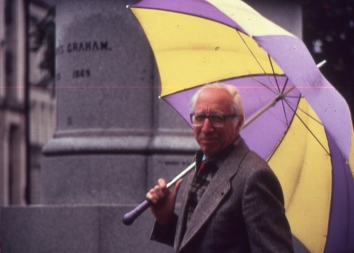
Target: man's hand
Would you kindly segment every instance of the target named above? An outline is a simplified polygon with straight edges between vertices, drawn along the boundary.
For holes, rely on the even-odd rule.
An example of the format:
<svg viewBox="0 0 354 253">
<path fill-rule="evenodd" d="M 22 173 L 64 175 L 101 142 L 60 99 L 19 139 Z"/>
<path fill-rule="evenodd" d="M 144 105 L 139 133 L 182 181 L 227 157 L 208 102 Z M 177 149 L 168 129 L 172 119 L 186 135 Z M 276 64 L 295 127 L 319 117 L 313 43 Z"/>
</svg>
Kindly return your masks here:
<svg viewBox="0 0 354 253">
<path fill-rule="evenodd" d="M 151 211 L 162 228 L 167 228 L 173 217 L 175 207 L 175 203 L 178 191 L 183 179 L 178 180 L 175 185 L 171 192 L 166 186 L 166 182 L 164 179 L 160 178 L 157 185 L 149 191 L 146 195 L 147 198 L 150 199 L 153 204 L 149 207 Z"/>
</svg>

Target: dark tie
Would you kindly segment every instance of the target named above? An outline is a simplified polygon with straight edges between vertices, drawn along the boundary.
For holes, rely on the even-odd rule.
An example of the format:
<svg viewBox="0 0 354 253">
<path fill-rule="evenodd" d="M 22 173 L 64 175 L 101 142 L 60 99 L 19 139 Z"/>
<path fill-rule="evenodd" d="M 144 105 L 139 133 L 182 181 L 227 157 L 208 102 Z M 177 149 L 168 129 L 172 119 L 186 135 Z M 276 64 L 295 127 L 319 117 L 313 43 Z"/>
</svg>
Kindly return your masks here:
<svg viewBox="0 0 354 253">
<path fill-rule="evenodd" d="M 195 209 L 205 190 L 209 184 L 210 182 L 211 177 L 207 177 L 210 175 L 213 176 L 218 168 L 214 162 L 212 161 L 203 161 L 200 166 L 197 173 L 192 182 L 189 189 L 188 200 L 188 221 L 190 220 Z"/>
</svg>

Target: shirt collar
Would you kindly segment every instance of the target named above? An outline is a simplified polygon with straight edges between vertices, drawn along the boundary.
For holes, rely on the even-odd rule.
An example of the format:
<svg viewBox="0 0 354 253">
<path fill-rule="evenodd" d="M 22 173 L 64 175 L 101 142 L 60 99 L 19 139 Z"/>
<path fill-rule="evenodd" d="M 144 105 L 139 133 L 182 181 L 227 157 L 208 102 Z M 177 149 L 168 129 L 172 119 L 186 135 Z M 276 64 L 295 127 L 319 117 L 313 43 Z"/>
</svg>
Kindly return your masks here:
<svg viewBox="0 0 354 253">
<path fill-rule="evenodd" d="M 197 154 L 196 156 L 197 168 L 199 168 L 200 163 L 203 161 L 214 161 L 219 168 L 223 163 L 225 160 L 238 144 L 240 143 L 241 139 L 240 135 L 238 135 L 234 141 L 221 152 L 215 156 L 209 159 L 207 159 L 204 153 L 200 150 Z"/>
</svg>

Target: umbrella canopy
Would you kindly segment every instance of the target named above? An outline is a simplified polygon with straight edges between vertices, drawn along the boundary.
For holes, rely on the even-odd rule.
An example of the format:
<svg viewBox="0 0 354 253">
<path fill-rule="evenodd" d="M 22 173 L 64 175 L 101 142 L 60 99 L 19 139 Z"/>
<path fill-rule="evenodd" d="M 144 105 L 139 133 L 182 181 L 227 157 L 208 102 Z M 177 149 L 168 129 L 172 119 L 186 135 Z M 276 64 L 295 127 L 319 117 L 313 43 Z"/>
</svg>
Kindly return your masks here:
<svg viewBox="0 0 354 253">
<path fill-rule="evenodd" d="M 193 94 L 203 85 L 215 81 L 234 85 L 238 88 L 243 99 L 248 125 L 241 134 L 251 148 L 261 156 L 266 159 L 280 180 L 284 192 L 286 212 L 299 252 L 343 252 L 354 250 L 354 173 L 353 132 L 349 108 L 343 98 L 321 74 L 305 46 L 300 39 L 268 20 L 242 1 L 234 0 L 144 0 L 130 8 L 142 26 L 153 50 L 161 80 L 161 97 L 175 109 L 189 123 L 189 102 Z"/>
</svg>

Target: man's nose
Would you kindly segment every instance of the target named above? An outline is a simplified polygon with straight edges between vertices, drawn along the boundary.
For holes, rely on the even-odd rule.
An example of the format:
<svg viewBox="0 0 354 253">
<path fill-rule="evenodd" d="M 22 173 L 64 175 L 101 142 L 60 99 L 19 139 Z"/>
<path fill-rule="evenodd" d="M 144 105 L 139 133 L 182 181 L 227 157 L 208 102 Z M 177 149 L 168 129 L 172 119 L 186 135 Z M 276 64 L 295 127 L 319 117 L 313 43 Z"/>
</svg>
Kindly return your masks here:
<svg viewBox="0 0 354 253">
<path fill-rule="evenodd" d="M 210 118 L 205 118 L 201 131 L 204 132 L 210 132 L 214 131 L 214 128 L 211 123 L 209 119 Z"/>
</svg>

